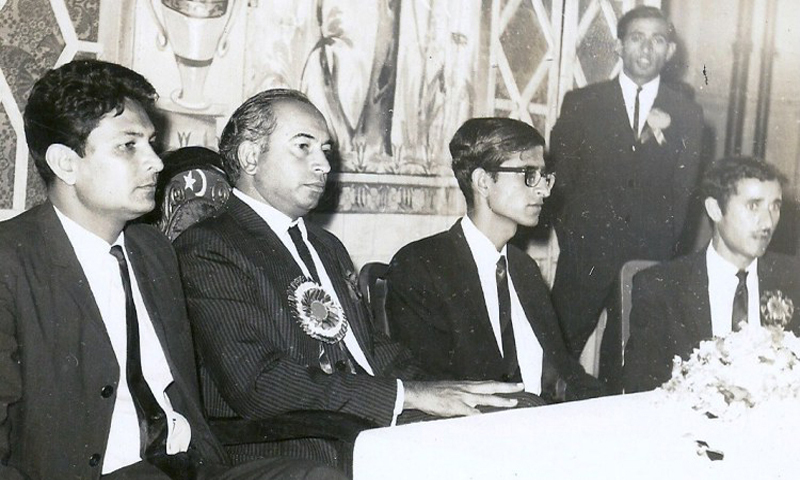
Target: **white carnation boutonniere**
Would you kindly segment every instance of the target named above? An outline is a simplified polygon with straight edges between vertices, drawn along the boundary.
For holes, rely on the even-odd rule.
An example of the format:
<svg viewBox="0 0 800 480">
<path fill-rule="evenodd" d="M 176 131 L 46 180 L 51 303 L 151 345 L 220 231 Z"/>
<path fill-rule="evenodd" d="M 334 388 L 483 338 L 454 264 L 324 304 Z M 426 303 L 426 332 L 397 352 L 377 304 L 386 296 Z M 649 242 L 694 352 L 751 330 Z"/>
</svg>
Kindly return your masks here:
<svg viewBox="0 0 800 480">
<path fill-rule="evenodd" d="M 793 317 L 794 309 L 794 305 L 792 300 L 783 294 L 782 290 L 775 290 L 773 291 L 765 291 L 760 298 L 760 309 L 763 326 L 774 326 L 787 327 Z"/>
<path fill-rule="evenodd" d="M 288 297 L 292 315 L 306 334 L 317 340 L 330 344 L 337 343 L 345 337 L 348 329 L 348 323 L 340 306 L 335 302 L 330 294 L 320 285 L 303 277 L 298 277 L 290 285 L 288 291 Z"/>
<path fill-rule="evenodd" d="M 649 133 L 655 138 L 659 145 L 663 145 L 666 141 L 664 132 L 671 124 L 671 118 L 669 114 L 658 108 L 652 108 L 646 120 L 646 123 L 649 128 L 649 131 L 642 136 L 642 143 L 645 143 L 649 137 L 647 133 Z"/>
</svg>

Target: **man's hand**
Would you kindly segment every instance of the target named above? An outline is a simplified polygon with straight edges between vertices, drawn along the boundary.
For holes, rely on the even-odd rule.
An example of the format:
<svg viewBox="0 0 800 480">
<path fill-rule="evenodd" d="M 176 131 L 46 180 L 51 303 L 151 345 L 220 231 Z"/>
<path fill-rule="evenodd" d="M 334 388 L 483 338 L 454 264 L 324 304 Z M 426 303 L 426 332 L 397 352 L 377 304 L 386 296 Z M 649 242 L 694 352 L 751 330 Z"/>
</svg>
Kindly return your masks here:
<svg viewBox="0 0 800 480">
<path fill-rule="evenodd" d="M 511 408 L 517 406 L 517 400 L 503 397 L 497 394 L 508 394 L 523 391 L 523 383 L 506 383 L 491 381 L 442 381 L 440 382 L 404 382 L 405 396 L 403 409 L 416 409 L 434 416 L 446 417 L 479 414 L 478 406 L 485 406 L 505 408 Z"/>
</svg>

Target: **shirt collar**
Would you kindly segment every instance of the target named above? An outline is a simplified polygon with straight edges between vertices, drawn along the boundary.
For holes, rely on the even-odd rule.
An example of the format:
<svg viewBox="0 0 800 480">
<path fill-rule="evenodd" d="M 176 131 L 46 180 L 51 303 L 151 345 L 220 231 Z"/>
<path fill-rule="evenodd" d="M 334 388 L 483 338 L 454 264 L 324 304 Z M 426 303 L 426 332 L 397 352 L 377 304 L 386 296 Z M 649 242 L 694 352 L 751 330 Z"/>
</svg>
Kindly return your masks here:
<svg viewBox="0 0 800 480">
<path fill-rule="evenodd" d="M 253 209 L 268 225 L 274 232 L 287 232 L 290 227 L 297 225 L 305 238 L 307 236 L 302 216 L 295 221 L 280 211 L 265 202 L 256 199 L 246 194 L 237 188 L 233 188 L 233 194 Z"/>
<path fill-rule="evenodd" d="M 110 244 L 102 238 L 82 226 L 70 218 L 54 206 L 54 210 L 64 229 L 78 257 L 83 258 L 94 257 L 101 254 L 105 255 L 109 254 L 112 245 L 120 245 L 125 251 L 124 244 L 124 232 L 120 232 L 120 234 L 114 242 Z"/>
<path fill-rule="evenodd" d="M 739 270 L 739 268 L 734 265 L 720 255 L 713 246 L 713 242 L 710 242 L 708 247 L 706 256 L 708 269 L 709 272 L 716 272 L 729 278 L 735 277 Z M 744 269 L 749 273 L 747 274 L 752 274 L 757 268 L 757 257 Z"/>
<path fill-rule="evenodd" d="M 624 95 L 633 99 L 635 98 L 636 92 L 638 85 L 623 72 L 625 71 L 621 71 L 619 77 L 619 82 Z M 642 91 L 639 95 L 644 95 L 650 97 L 655 98 L 660 85 L 660 76 L 657 77 L 643 85 L 642 86 Z"/>
<path fill-rule="evenodd" d="M 498 252 L 494 245 L 484 233 L 480 231 L 468 216 L 464 216 L 461 223 L 465 238 L 477 264 L 495 267 L 500 256 L 506 255 L 507 249 L 507 244 Z"/>
</svg>

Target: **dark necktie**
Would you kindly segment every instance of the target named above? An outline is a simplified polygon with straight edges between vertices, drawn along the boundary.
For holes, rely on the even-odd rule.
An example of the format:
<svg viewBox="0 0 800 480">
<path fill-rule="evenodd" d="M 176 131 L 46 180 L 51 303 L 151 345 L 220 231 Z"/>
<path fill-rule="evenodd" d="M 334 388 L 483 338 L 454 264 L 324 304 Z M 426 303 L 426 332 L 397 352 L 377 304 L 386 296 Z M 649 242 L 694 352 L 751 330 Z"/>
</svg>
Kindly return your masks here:
<svg viewBox="0 0 800 480">
<path fill-rule="evenodd" d="M 120 246 L 113 245 L 110 252 L 118 261 L 122 283 L 125 292 L 126 310 L 127 348 L 126 373 L 128 385 L 136 410 L 140 428 L 141 448 L 140 452 L 144 460 L 160 453 L 165 453 L 166 438 L 167 434 L 166 415 L 157 402 L 143 375 L 141 364 L 139 329 L 137 314 L 133 298 L 130 277 L 127 262 Z"/>
<path fill-rule="evenodd" d="M 341 372 L 357 373 L 354 365 L 358 362 L 354 362 L 345 346 L 343 341 L 337 342 L 339 353 L 327 349 L 320 341 L 320 348 L 319 359 L 321 368 L 327 373 L 332 373 L 334 368 Z M 307 268 L 312 278 L 317 284 L 321 284 L 316 268 L 307 245 L 304 240 L 297 224 L 295 224 L 287 230 L 303 262 Z"/>
<path fill-rule="evenodd" d="M 637 140 L 640 138 L 639 127 L 640 102 L 640 94 L 642 90 L 642 86 L 638 86 L 635 99 L 633 119 L 633 129 L 635 137 Z"/>
<path fill-rule="evenodd" d="M 732 315 L 732 331 L 739 331 L 739 322 L 747 321 L 748 305 L 748 291 L 746 283 L 746 280 L 748 272 L 744 270 L 739 270 L 736 275 L 739 281 L 734 295 Z"/>
<path fill-rule="evenodd" d="M 304 240 L 297 224 L 295 224 L 287 230 L 299 254 L 301 259 L 305 265 L 311 276 L 313 281 L 320 285 L 320 280 L 314 263 L 309 250 Z"/>
<path fill-rule="evenodd" d="M 503 381 L 519 381 L 520 377 L 512 322 L 511 319 L 511 301 L 508 280 L 506 260 L 505 256 L 501 256 L 496 265 L 496 275 L 498 299 L 499 311 L 499 320 L 503 350 L 504 366 L 505 373 L 503 377 Z"/>
</svg>

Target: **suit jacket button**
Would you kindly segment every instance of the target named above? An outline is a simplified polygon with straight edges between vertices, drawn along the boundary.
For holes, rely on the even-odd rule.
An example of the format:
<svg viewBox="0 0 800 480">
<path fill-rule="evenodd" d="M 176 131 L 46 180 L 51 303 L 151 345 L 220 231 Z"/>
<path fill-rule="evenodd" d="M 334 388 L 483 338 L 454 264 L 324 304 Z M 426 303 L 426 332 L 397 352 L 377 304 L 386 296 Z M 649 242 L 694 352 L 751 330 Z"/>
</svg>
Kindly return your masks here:
<svg viewBox="0 0 800 480">
<path fill-rule="evenodd" d="M 91 467 L 95 467 L 99 465 L 101 459 L 101 455 L 98 453 L 94 453 L 89 459 L 89 464 Z"/>
<path fill-rule="evenodd" d="M 335 364 L 336 369 L 341 372 L 345 372 L 348 370 L 347 363 L 343 360 L 338 360 Z"/>
<path fill-rule="evenodd" d="M 108 398 L 112 396 L 114 392 L 114 388 L 113 385 L 107 385 L 101 388 L 101 396 L 104 398 Z"/>
<path fill-rule="evenodd" d="M 502 382 L 508 382 L 510 381 L 510 377 L 507 373 L 503 373 L 500 378 Z"/>
</svg>

